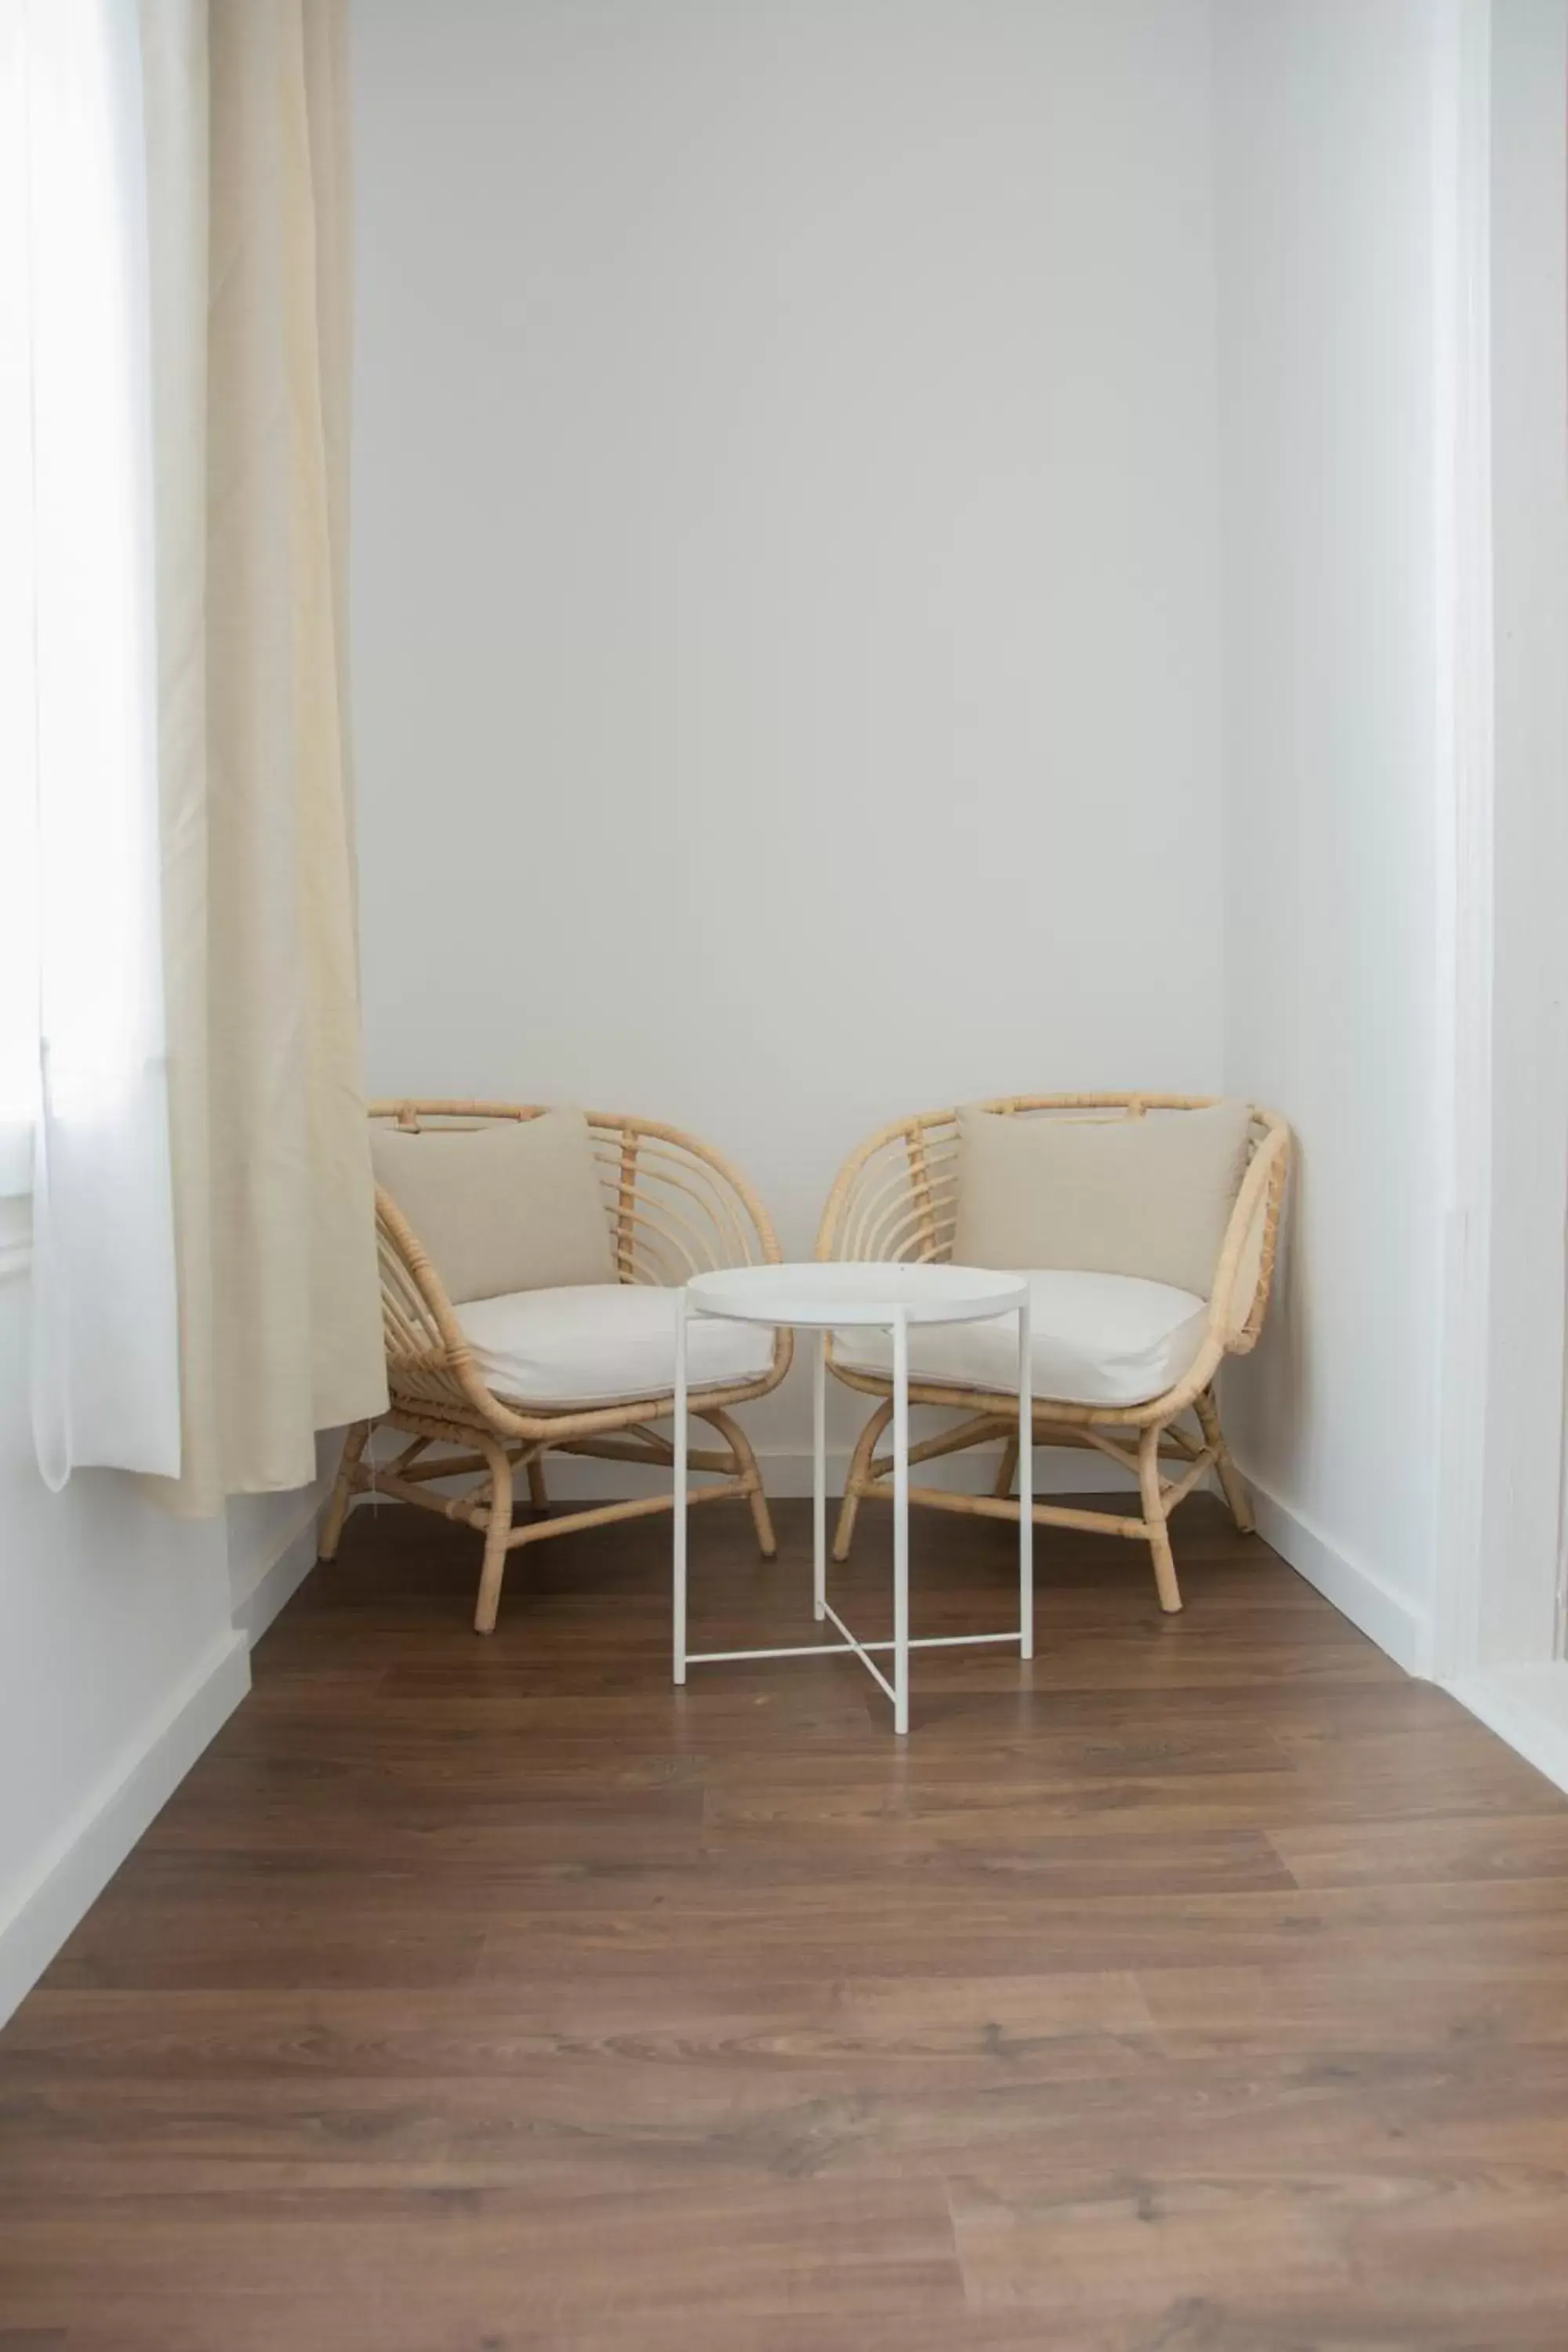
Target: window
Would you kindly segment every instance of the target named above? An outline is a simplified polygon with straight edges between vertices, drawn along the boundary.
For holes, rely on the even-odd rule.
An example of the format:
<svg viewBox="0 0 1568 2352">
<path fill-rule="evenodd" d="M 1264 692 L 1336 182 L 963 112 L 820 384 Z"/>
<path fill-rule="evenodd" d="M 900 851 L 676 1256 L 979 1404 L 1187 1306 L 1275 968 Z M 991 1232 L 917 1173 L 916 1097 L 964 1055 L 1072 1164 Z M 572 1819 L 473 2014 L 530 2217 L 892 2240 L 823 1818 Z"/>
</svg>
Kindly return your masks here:
<svg viewBox="0 0 1568 2352">
<path fill-rule="evenodd" d="M 148 1024 L 144 991 L 125 976 L 156 964 L 144 947 L 156 934 L 155 834 L 146 824 L 155 779 L 144 233 L 140 138 L 127 133 L 141 101 L 134 0 L 0 0 L 0 1197 L 27 1188 L 46 1068 L 50 1111 L 103 1109 Z"/>
<path fill-rule="evenodd" d="M 36 1087 L 37 1009 L 34 616 L 33 508 L 28 236 L 29 220 L 24 10 L 8 0 L 0 0 L 0 1200 L 25 1188 L 31 1173 L 31 1128 Z"/>
</svg>

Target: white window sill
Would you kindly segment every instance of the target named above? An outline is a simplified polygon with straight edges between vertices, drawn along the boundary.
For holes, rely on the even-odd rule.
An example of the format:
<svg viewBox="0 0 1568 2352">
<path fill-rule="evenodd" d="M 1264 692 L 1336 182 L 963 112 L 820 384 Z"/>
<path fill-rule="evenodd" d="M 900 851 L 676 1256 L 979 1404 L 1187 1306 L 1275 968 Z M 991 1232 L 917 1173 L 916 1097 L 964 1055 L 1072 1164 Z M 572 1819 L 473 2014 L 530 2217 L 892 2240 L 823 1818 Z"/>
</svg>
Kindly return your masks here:
<svg viewBox="0 0 1568 2352">
<path fill-rule="evenodd" d="M 27 1193 L 0 1195 L 0 1280 L 25 1273 L 31 1264 L 31 1202 Z"/>
</svg>

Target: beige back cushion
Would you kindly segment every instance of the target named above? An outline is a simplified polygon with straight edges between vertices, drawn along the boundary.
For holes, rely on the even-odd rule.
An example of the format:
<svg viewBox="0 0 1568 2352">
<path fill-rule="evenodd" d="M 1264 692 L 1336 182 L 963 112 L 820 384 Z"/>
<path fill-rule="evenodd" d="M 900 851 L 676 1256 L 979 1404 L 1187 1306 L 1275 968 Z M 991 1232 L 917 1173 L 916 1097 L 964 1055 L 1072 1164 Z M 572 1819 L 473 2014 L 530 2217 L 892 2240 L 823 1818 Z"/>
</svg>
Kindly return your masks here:
<svg viewBox="0 0 1568 2352">
<path fill-rule="evenodd" d="M 959 1112 L 958 1184 L 953 1262 L 1013 1269 L 1080 1270 L 1138 1276 L 1208 1297 L 1228 1221 L 1249 1155 L 1250 1108 L 1246 1103 L 1226 1101 L 1203 1109 L 1150 1113 L 1136 1118 L 999 1114 L 969 1109 Z"/>
<path fill-rule="evenodd" d="M 454 1304 L 548 1287 L 617 1281 L 616 1255 L 586 1119 L 580 1110 L 556 1108 L 526 1120 L 506 1120 L 479 1129 L 412 1133 L 373 1123 L 372 1156 L 376 1182 L 390 1194 L 422 1245 Z"/>
</svg>

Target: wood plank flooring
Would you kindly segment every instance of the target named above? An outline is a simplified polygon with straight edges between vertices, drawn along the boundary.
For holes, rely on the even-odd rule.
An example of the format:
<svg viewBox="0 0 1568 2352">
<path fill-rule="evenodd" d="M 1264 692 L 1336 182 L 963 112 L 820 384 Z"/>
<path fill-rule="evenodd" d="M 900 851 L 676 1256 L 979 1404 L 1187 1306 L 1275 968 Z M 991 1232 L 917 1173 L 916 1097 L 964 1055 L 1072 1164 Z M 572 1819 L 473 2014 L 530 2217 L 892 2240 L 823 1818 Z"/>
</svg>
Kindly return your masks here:
<svg viewBox="0 0 1568 2352">
<path fill-rule="evenodd" d="M 849 1662 L 698 1668 L 683 1696 L 668 1685 L 668 1525 L 634 1522 L 517 1559 L 492 1642 L 468 1630 L 479 1551 L 473 1538 L 393 1508 L 363 1513 L 256 1654 L 256 1687 L 0 2040 L 0 2352 L 1562 2352 L 1568 2340 L 1568 1802 L 1436 1689 L 1407 1680 L 1277 1559 L 1200 1498 L 1177 1521 L 1187 1612 L 1163 1620 L 1134 1547 L 1055 1532 L 1040 1540 L 1039 1658 L 946 1651 L 918 1660 L 911 1740 L 895 1745 L 881 1696 Z M 703 1644 L 810 1638 L 807 1507 L 784 1507 L 782 1561 L 760 1567 L 740 1511 L 694 1517 L 693 1633 Z M 1007 1622 L 1015 1553 L 1005 1528 L 920 1518 L 915 1533 L 917 1622 L 931 1632 Z M 843 1589 L 866 1631 L 887 1621 L 887 1519 L 868 1509 Z"/>
</svg>

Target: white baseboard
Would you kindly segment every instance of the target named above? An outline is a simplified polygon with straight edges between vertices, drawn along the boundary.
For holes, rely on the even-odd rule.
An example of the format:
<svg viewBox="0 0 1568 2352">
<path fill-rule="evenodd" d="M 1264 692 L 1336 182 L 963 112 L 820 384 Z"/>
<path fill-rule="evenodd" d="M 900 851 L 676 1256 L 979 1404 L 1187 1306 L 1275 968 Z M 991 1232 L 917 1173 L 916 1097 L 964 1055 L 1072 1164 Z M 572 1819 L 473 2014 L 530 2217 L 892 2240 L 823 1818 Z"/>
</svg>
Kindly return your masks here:
<svg viewBox="0 0 1568 2352">
<path fill-rule="evenodd" d="M 1354 1560 L 1243 1468 L 1242 1473 L 1253 1500 L 1258 1532 L 1289 1564 L 1408 1673 L 1423 1676 L 1431 1674 L 1432 1628 L 1429 1616 L 1387 1585 L 1367 1566 Z"/>
<path fill-rule="evenodd" d="M 8 2017 L 50 1962 L 249 1686 L 247 1644 L 242 1633 L 222 1636 L 110 1769 L 63 1829 L 26 1885 L 0 1918 L 0 2024 Z"/>
<path fill-rule="evenodd" d="M 318 1557 L 318 1522 L 324 1497 L 312 1494 L 310 1504 L 294 1531 L 269 1566 L 262 1567 L 233 1610 L 236 1630 L 244 1634 L 248 1648 L 254 1646 L 314 1569 Z"/>
<path fill-rule="evenodd" d="M 1444 1685 L 1461 1704 L 1557 1787 L 1568 1792 L 1568 1662 L 1555 1661 L 1534 1664 L 1475 1670 L 1446 1681 Z"/>
</svg>

